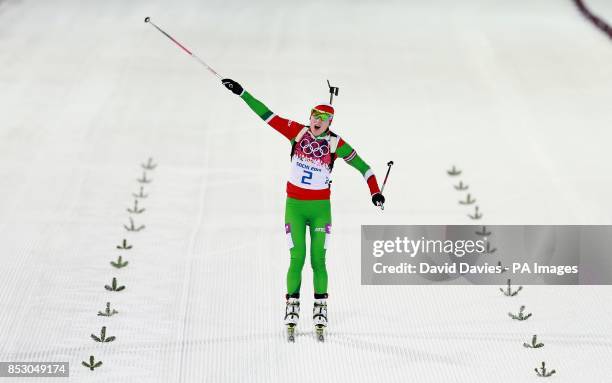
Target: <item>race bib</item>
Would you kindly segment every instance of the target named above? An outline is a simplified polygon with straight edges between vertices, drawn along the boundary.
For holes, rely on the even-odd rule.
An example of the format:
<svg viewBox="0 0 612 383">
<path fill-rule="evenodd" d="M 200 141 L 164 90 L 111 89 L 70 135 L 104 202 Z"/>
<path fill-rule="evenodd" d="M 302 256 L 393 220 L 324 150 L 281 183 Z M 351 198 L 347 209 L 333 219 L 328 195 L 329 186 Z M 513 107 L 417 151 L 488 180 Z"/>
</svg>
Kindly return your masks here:
<svg viewBox="0 0 612 383">
<path fill-rule="evenodd" d="M 300 141 L 296 143 L 294 154 L 291 163 L 289 182 L 294 185 L 305 189 L 316 190 L 327 189 L 329 184 L 331 173 L 330 168 L 331 160 L 330 145 L 328 139 L 324 138 L 316 140 L 308 131 Z"/>
</svg>

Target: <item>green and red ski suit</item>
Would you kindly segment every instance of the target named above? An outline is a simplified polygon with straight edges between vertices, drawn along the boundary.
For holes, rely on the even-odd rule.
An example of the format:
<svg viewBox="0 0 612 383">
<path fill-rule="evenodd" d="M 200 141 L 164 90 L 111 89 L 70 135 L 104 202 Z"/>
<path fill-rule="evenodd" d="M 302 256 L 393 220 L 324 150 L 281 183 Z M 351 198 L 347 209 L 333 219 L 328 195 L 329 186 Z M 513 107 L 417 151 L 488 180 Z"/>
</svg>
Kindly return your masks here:
<svg viewBox="0 0 612 383">
<path fill-rule="evenodd" d="M 288 139 L 292 146 L 291 171 L 286 190 L 287 196 L 285 214 L 285 230 L 291 257 L 289 269 L 287 273 L 287 295 L 298 296 L 301 284 L 301 275 L 306 255 L 306 229 L 308 225 L 311 241 L 311 264 L 313 271 L 313 280 L 315 295 L 327 294 L 328 280 L 325 259 L 331 233 L 330 178 L 335 158 L 339 157 L 360 172 L 366 181 L 371 195 L 380 192 L 376 178 L 370 168 L 349 144 L 329 130 L 314 138 L 307 126 L 281 117 L 275 114 L 266 106 L 245 90 L 240 96 L 255 113 L 269 125 Z"/>
</svg>

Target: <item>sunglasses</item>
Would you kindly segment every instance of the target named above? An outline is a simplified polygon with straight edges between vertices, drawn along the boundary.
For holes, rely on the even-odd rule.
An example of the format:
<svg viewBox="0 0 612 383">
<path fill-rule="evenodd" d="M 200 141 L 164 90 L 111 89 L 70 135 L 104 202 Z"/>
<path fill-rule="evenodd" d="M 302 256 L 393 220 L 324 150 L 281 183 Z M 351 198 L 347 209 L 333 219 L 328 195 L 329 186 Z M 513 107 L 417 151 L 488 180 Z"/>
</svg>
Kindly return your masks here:
<svg viewBox="0 0 612 383">
<path fill-rule="evenodd" d="M 310 115 L 316 119 L 323 121 L 326 121 L 332 118 L 333 116 L 333 114 L 326 112 L 320 111 L 316 109 L 313 109 Z"/>
</svg>

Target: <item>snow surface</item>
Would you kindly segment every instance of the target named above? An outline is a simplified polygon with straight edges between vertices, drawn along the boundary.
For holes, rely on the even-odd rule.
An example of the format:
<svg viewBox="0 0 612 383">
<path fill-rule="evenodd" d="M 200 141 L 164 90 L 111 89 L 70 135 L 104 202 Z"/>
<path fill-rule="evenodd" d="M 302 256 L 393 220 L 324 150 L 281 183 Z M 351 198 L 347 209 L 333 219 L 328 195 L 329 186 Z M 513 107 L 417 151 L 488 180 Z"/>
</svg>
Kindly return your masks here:
<svg viewBox="0 0 612 383">
<path fill-rule="evenodd" d="M 480 204 L 486 224 L 612 224 L 610 140 L 612 121 L 612 47 L 609 40 L 579 15 L 571 1 L 487 0 L 384 1 L 66 1 L 5 0 L 0 2 L 0 361 L 70 361 L 70 382 L 372 382 L 536 382 L 534 370 L 542 361 L 558 371 L 551 382 L 609 382 L 612 376 L 611 286 L 528 286 L 515 298 L 504 298 L 495 286 L 360 286 L 359 239 L 361 224 L 471 224 L 445 170 L 456 163 Z M 304 313 L 295 345 L 285 344 L 282 324 L 284 280 L 288 259 L 283 230 L 284 192 L 289 146 L 211 75 L 142 20 L 147 15 L 226 76 L 234 78 L 279 114 L 303 121 L 312 103 L 326 98 L 325 79 L 341 87 L 333 129 L 354 146 L 382 180 L 387 160 L 395 160 L 384 213 L 372 207 L 362 177 L 343 163 L 336 165 L 333 195 L 334 239 L 328 255 L 330 331 L 326 344 L 315 342 L 308 314 L 312 306 L 311 272 L 305 267 L 302 308 Z M 147 228 L 135 234 L 124 231 L 142 163 L 151 155 L 159 163 L 144 190 L 151 195 L 140 203 L 147 210 L 133 219 Z M 117 341 L 100 345 L 89 337 L 103 326 Z M 523 303 L 534 317 L 519 323 L 507 317 Z M 591 0 L 594 12 L 612 18 L 611 2 Z M 104 364 L 93 373 L 79 364 L 91 355 Z M 522 347 L 536 333 L 546 347 L 533 351 Z M 109 301 L 119 314 L 109 318 L 95 316 Z M 117 293 L 104 290 L 114 276 L 127 288 Z M 130 264 L 118 271 L 108 264 L 122 254 Z M 122 252 L 114 248 L 126 237 L 135 248 Z"/>
</svg>

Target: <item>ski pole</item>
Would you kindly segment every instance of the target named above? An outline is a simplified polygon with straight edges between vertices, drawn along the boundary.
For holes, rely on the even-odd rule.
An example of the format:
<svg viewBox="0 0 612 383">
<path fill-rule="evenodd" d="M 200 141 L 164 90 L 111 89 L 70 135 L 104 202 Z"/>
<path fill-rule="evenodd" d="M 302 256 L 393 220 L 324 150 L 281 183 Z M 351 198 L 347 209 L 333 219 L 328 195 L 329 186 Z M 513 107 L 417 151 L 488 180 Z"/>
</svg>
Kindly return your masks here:
<svg viewBox="0 0 612 383">
<path fill-rule="evenodd" d="M 189 50 L 184 46 L 163 30 L 151 21 L 150 17 L 145 17 L 144 22 L 149 23 L 159 31 L 167 37 L 177 45 L 184 51 L 200 63 L 213 74 L 222 80 L 222 76 L 219 75 L 216 71 L 200 58 Z"/>
<path fill-rule="evenodd" d="M 391 166 L 394 164 L 393 161 L 389 161 L 387 164 L 388 168 L 386 175 L 384 179 L 383 184 L 381 188 L 381 195 L 383 192 L 388 179 L 389 173 L 390 175 Z M 383 209 L 384 211 L 384 206 L 381 202 L 380 206 L 382 211 Z"/>
</svg>

